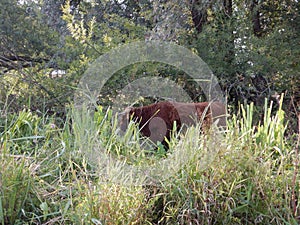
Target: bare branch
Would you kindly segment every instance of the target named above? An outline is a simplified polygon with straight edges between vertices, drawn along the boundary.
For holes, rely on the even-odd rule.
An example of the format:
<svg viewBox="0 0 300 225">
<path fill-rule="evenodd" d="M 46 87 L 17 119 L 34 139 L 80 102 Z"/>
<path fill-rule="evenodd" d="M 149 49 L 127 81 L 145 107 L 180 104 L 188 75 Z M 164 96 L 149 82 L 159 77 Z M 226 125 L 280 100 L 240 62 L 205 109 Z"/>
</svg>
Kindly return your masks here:
<svg viewBox="0 0 300 225">
<path fill-rule="evenodd" d="M 33 58 L 29 56 L 8 55 L 7 55 L 0 55 L 0 68 L 4 68 L 4 73 L 8 72 L 10 70 L 18 70 L 23 68 L 32 67 L 38 64 L 39 64 L 50 61 L 48 60 L 50 59 L 40 58 Z"/>
</svg>

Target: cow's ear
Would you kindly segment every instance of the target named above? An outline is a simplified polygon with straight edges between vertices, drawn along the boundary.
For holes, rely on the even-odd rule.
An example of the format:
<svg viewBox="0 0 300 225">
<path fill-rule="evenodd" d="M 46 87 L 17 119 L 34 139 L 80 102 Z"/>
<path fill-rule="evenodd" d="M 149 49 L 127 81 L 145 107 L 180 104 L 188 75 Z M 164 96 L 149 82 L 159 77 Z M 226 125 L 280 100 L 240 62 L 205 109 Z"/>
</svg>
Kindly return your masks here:
<svg viewBox="0 0 300 225">
<path fill-rule="evenodd" d="M 125 110 L 121 112 L 118 113 L 118 118 L 122 118 L 126 117 L 127 118 L 130 113 L 131 109 L 131 107 L 127 107 L 126 109 L 125 107 Z"/>
<path fill-rule="evenodd" d="M 126 107 L 124 111 L 124 113 L 128 113 L 128 115 L 131 111 L 133 107 Z"/>
<path fill-rule="evenodd" d="M 133 107 L 126 107 L 124 111 L 124 113 L 126 116 L 126 120 L 129 121 L 130 119 L 131 114 Z"/>
</svg>

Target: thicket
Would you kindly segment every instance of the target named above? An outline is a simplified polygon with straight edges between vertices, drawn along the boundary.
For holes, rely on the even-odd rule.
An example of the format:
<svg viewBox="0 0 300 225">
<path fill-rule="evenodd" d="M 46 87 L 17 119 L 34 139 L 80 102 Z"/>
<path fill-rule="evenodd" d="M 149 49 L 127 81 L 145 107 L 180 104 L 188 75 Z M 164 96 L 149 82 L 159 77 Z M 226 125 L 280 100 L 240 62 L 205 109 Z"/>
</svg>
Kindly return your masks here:
<svg viewBox="0 0 300 225">
<path fill-rule="evenodd" d="M 216 132 L 214 136 L 205 135 L 200 132 L 199 126 L 190 129 L 178 139 L 173 139 L 168 152 L 150 150 L 141 147 L 141 139 L 133 123 L 123 136 L 119 136 L 115 118 L 110 111 L 99 110 L 92 119 L 90 113 L 69 109 L 73 124 L 65 123 L 63 128 L 56 127 L 53 117 L 41 117 L 25 110 L 2 122 L 0 159 L 1 163 L 1 179 L 0 224 L 260 224 L 299 224 L 299 139 L 296 146 L 285 138 L 286 125 L 281 107 L 271 116 L 272 107 L 266 103 L 264 122 L 257 127 L 253 126 L 253 104 L 241 108 L 240 114 L 229 119 L 227 132 Z M 156 169 L 162 165 L 162 170 Z"/>
<path fill-rule="evenodd" d="M 200 56 L 208 65 L 214 73 L 227 97 L 229 103 L 237 108 L 238 103 L 254 103 L 258 106 L 263 107 L 265 98 L 275 100 L 281 93 L 285 93 L 284 107 L 291 119 L 291 127 L 296 131 L 296 119 L 299 108 L 299 4 L 296 0 L 276 1 L 214 1 L 208 2 L 194 1 L 190 3 L 179 1 L 133 1 L 129 0 L 118 3 L 117 1 L 42 1 L 10 1 L 6 0 L 1 2 L 1 35 L 0 56 L 2 109 L 6 104 L 15 112 L 26 107 L 36 111 L 60 112 L 64 111 L 64 106 L 72 101 L 78 82 L 90 63 L 97 58 L 117 46 L 135 41 L 155 40 L 172 41 L 188 48 Z M 192 83 L 187 75 L 175 68 L 154 63 L 140 65 L 133 65 L 118 72 L 106 85 L 101 101 L 110 106 L 116 92 L 133 80 L 146 76 L 155 76 L 168 77 L 181 85 L 196 102 L 203 98 L 201 91 Z"/>
<path fill-rule="evenodd" d="M 63 0 L 35 1 L 1 0 L 0 5 L 0 158 L 0 224 L 146 224 L 295 224 L 299 224 L 299 131 L 300 85 L 299 80 L 300 38 L 299 4 L 297 0 L 272 1 L 218 1 L 178 1 L 137 1 Z M 227 98 L 230 117 L 228 121 L 228 131 L 222 134 L 223 142 L 213 147 L 216 151 L 214 160 L 204 170 L 197 156 L 166 180 L 150 185 L 126 185 L 114 182 L 114 174 L 100 173 L 100 167 L 91 158 L 95 149 L 100 149 L 116 158 L 135 166 L 152 165 L 183 149 L 193 155 L 202 155 L 211 139 L 196 128 L 191 129 L 179 139 L 172 139 L 172 149 L 168 154 L 159 148 L 156 152 L 147 152 L 140 145 L 141 138 L 133 125 L 122 138 L 118 137 L 113 114 L 109 109 L 121 89 L 134 80 L 148 76 L 171 79 L 183 88 L 193 101 L 205 100 L 201 89 L 182 70 L 156 62 L 134 64 L 118 71 L 106 84 L 98 98 L 99 107 L 92 120 L 88 113 L 82 115 L 73 108 L 73 97 L 80 79 L 88 67 L 94 60 L 118 46 L 136 41 L 150 40 L 172 41 L 189 49 L 202 58 L 212 70 Z M 142 95 L 138 104 L 146 104 L 157 99 Z M 170 161 L 170 166 L 178 164 L 176 153 L 174 161 Z M 115 165 L 114 172 L 122 170 Z"/>
</svg>

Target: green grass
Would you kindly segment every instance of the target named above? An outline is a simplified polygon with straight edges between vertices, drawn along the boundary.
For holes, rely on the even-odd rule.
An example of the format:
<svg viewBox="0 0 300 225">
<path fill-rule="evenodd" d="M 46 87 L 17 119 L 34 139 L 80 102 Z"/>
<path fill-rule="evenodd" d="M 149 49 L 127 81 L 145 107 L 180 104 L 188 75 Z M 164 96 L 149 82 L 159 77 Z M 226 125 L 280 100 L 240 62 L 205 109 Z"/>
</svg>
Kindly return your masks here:
<svg viewBox="0 0 300 225">
<path fill-rule="evenodd" d="M 271 107 L 266 104 L 263 122 L 254 127 L 253 121 L 253 104 L 241 108 L 240 113 L 228 119 L 228 131 L 212 135 L 204 135 L 199 131 L 199 127 L 191 128 L 184 134 L 179 134 L 180 139 L 173 138 L 170 143 L 171 149 L 166 153 L 159 145 L 157 151 L 147 147 L 147 140 L 140 136 L 136 127 L 132 123 L 124 135 L 120 136 L 116 124 L 117 120 L 110 110 L 105 111 L 101 107 L 93 116 L 86 110 L 78 111 L 71 108 L 66 121 L 62 126 L 57 126 L 54 117 L 38 116 L 31 112 L 23 111 L 16 115 L 1 116 L 0 159 L 0 224 L 125 224 L 299 224 L 300 220 L 299 190 L 300 182 L 296 155 L 298 146 L 285 138 L 286 123 L 283 110 L 271 113 Z"/>
</svg>

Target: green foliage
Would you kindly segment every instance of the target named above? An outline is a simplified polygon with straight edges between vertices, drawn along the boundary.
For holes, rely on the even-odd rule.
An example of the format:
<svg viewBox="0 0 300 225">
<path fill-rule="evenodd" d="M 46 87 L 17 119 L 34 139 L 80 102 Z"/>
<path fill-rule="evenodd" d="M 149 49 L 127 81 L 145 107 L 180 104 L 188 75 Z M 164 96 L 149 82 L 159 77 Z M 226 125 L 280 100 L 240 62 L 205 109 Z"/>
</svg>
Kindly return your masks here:
<svg viewBox="0 0 300 225">
<path fill-rule="evenodd" d="M 26 1 L 22 4 L 16 0 L 10 1 L 4 0 L 0 3 L 1 9 L 0 14 L 3 21 L 0 26 L 1 37 L 0 44 L 0 55 L 5 57 L 3 59 L 10 56 L 25 57 L 25 64 L 26 62 L 26 57 L 35 58 L 47 58 L 48 55 L 54 54 L 53 47 L 57 45 L 58 37 L 57 33 L 49 31 L 49 28 L 42 23 L 42 16 L 38 9 L 39 6 L 30 1 Z M 17 65 L 14 69 L 18 69 Z M 3 65 L 1 61 L 1 68 Z"/>
<path fill-rule="evenodd" d="M 264 118 L 261 125 L 260 123 L 257 128 L 256 138 L 257 142 L 262 150 L 266 147 L 271 148 L 275 148 L 278 153 L 281 154 L 281 150 L 285 150 L 284 140 L 285 138 L 286 124 L 284 124 L 284 112 L 282 109 L 283 96 L 282 94 L 280 103 L 279 108 L 274 117 L 272 117 L 271 113 L 272 105 L 272 101 L 270 107 L 267 107 L 267 100 L 265 103 L 265 107 Z"/>
<path fill-rule="evenodd" d="M 296 168 L 292 163 L 296 152 L 290 150 L 294 147 L 287 143 L 284 136 L 285 123 L 282 119 L 283 112 L 280 107 L 273 117 L 270 112 L 272 107 L 266 104 L 264 122 L 254 129 L 253 120 L 253 105 L 242 107 L 240 117 L 234 117 L 228 120 L 228 130 L 216 136 L 202 135 L 198 127 L 189 128 L 185 134 L 180 134 L 180 140 L 171 140 L 171 149 L 167 152 L 154 151 L 144 145 L 145 141 L 138 133 L 136 126 L 130 124 L 124 135 L 118 136 L 117 119 L 110 111 L 100 107 L 92 115 L 85 107 L 83 111 L 70 110 L 71 124 L 66 123 L 61 129 L 54 128 L 52 118 L 40 117 L 30 112 L 21 112 L 18 116 L 8 118 L 2 122 L 4 129 L 1 135 L 1 153 L 0 157 L 2 168 L 1 174 L 0 223 L 31 224 L 41 223 L 110 224 L 155 224 L 159 223 L 170 224 L 184 224 L 197 222 L 203 224 L 219 223 L 228 224 L 262 223 L 267 224 L 297 224 L 297 219 L 293 214 L 290 203 L 292 194 L 289 190 L 295 189 L 297 197 L 299 192 L 299 183 L 293 183 L 291 178 Z M 124 163 L 141 169 L 151 165 L 154 171 L 159 171 L 162 167 L 166 173 L 157 175 L 158 182 L 135 185 L 134 174 L 124 173 Z M 42 137 L 38 146 L 33 148 L 31 140 L 38 136 Z M 103 164 L 103 162 L 113 162 L 116 158 L 120 163 Z M 24 151 L 19 153 L 20 145 Z"/>
<path fill-rule="evenodd" d="M 194 6 L 181 1 L 153 2 L 121 1 L 65 1 L 13 1 L 3 0 L 1 4 L 0 71 L 1 75 L 0 102 L 1 111 L 0 124 L 0 224 L 105 224 L 222 224 L 299 224 L 299 184 L 298 166 L 295 162 L 296 153 L 294 144 L 287 142 L 287 115 L 295 114 L 299 108 L 299 4 L 296 0 L 276 1 L 263 1 L 253 7 L 248 1 L 215 1 L 205 5 L 198 2 L 196 14 L 191 10 Z M 120 136 L 117 126 L 117 117 L 106 107 L 113 103 L 116 95 L 127 83 L 146 76 L 158 76 L 171 78 L 187 90 L 193 100 L 201 100 L 201 90 L 192 83 L 186 75 L 172 67 L 151 62 L 129 66 L 117 72 L 107 83 L 99 97 L 100 106 L 96 111 L 85 108 L 80 112 L 70 107 L 69 114 L 60 115 L 71 101 L 73 91 L 89 63 L 120 44 L 157 38 L 174 41 L 191 49 L 209 65 L 229 95 L 229 101 L 235 103 L 238 113 L 228 120 L 228 129 L 221 140 L 203 134 L 196 128 L 189 129 L 186 134 L 175 134 L 170 143 L 171 149 L 166 153 L 159 143 L 155 146 L 140 135 L 134 123 L 130 123 L 126 132 Z M 154 172 L 163 168 L 167 171 L 174 171 L 179 165 L 181 169 L 169 176 L 166 172 L 158 182 L 147 185 L 136 185 L 133 174 L 124 174 L 124 165 L 142 169 L 152 166 Z M 268 104 L 264 99 L 276 92 L 286 92 L 286 99 L 291 96 L 290 102 L 281 100 L 278 109 L 274 110 L 275 102 Z M 203 15 L 201 29 L 197 29 L 193 16 Z M 261 24 L 259 31 L 255 31 L 253 25 L 257 11 Z M 202 158 L 211 149 L 215 158 Z M 48 114 L 56 114 L 63 119 L 60 123 Z M 250 105 L 239 106 L 238 102 L 247 103 L 253 101 Z M 259 111 L 263 115 L 259 124 Z M 189 163 L 181 165 L 185 159 Z M 140 181 L 147 180 L 145 175 Z M 104 166 L 105 161 L 112 162 Z"/>
<path fill-rule="evenodd" d="M 207 9 L 209 22 L 205 24 L 204 29 L 195 37 L 194 35 L 190 36 L 191 45 L 211 68 L 228 94 L 229 100 L 237 106 L 237 102 L 246 103 L 253 102 L 260 107 L 264 107 L 264 97 L 270 98 L 276 90 L 278 93 L 287 92 L 286 98 L 293 95 L 298 96 L 298 91 L 299 86 L 297 78 L 299 75 L 297 67 L 298 63 L 299 48 L 296 43 L 300 41 L 295 28 L 299 22 L 299 5 L 295 1 L 273 2 L 265 1 L 260 3 L 252 10 L 250 5 L 253 3 L 242 1 L 232 2 L 234 11 L 224 17 L 221 3 L 217 1 L 214 7 Z M 257 35 L 253 30 L 253 17 L 256 12 L 260 13 L 259 19 L 263 35 Z"/>
<path fill-rule="evenodd" d="M 0 192 L 0 224 L 18 224 L 18 222 L 22 217 L 21 210 L 26 206 L 26 202 L 29 198 L 29 193 L 32 187 L 32 179 L 30 176 L 30 168 L 25 159 L 22 155 L 18 156 L 10 156 L 5 154 L 2 149 L 0 158 L 1 164 L 1 178 L 0 185 L 1 183 Z M 3 146 L 4 150 L 5 152 L 5 146 Z"/>
<path fill-rule="evenodd" d="M 287 91 L 286 98 L 290 96 L 298 99 L 299 85 L 298 79 L 299 39 L 298 31 L 299 17 L 299 4 L 294 0 L 273 3 L 269 1 L 253 3 L 246 1 L 216 1 L 205 4 L 200 1 L 194 1 L 190 4 L 178 0 L 158 3 L 147 2 L 125 1 L 121 3 L 114 1 L 25 1 L 25 3 L 2 1 L 1 14 L 4 19 L 0 29 L 3 35 L 1 39 L 1 53 L 3 57 L 0 66 L 4 78 L 1 83 L 1 98 L 5 97 L 10 93 L 9 102 L 17 112 L 30 102 L 30 109 L 42 111 L 57 111 L 62 112 L 65 105 L 72 101 L 72 94 L 80 78 L 89 64 L 98 57 L 118 45 L 138 40 L 161 39 L 168 41 L 174 41 L 193 50 L 197 54 L 201 56 L 214 72 L 223 88 L 229 95 L 229 102 L 233 102 L 236 107 L 238 102 L 245 103 L 253 101 L 256 105 L 263 107 L 265 97 L 269 98 L 276 92 L 281 93 Z M 189 82 L 189 78 L 182 72 L 164 65 L 160 66 L 156 63 L 149 63 L 143 66 L 135 65 L 125 68 L 107 83 L 107 88 L 99 99 L 109 105 L 113 102 L 114 92 L 131 81 L 147 75 L 153 76 L 170 77 L 182 85 L 194 100 L 203 99 L 201 91 Z M 261 26 L 258 33 L 253 29 L 256 12 Z M 196 15 L 202 15 L 200 32 L 194 20 Z M 55 77 L 57 70 L 64 73 Z M 109 96 L 108 100 L 102 97 Z"/>
<path fill-rule="evenodd" d="M 20 1 L 1 1 L 1 16 L 4 20 L 1 24 L 1 41 L 0 54 L 1 58 L 0 69 L 2 78 L 0 83 L 1 89 L 0 95 L 1 99 L 0 105 L 2 109 L 8 106 L 10 111 L 18 111 L 25 108 L 29 108 L 43 112 L 48 111 L 52 112 L 56 109 L 61 112 L 70 95 L 70 88 L 77 82 L 77 78 L 71 73 L 66 74 L 65 70 L 73 59 L 76 52 L 72 50 L 71 46 L 62 46 L 59 34 L 44 23 L 45 16 L 40 10 L 41 6 L 38 2 L 26 1 L 20 4 Z"/>
<path fill-rule="evenodd" d="M 78 202 L 73 213 L 72 211 L 70 216 L 73 216 L 73 222 L 78 224 L 81 223 L 110 224 L 112 225 L 117 224 L 142 224 L 144 221 L 144 213 L 146 209 L 145 197 L 146 194 L 143 188 L 139 187 L 131 187 L 121 186 L 114 184 L 103 184 L 99 183 L 92 187 L 89 187 L 83 182 L 79 196 L 74 198 L 74 202 Z M 122 200 L 126 199 L 126 201 Z"/>
</svg>

